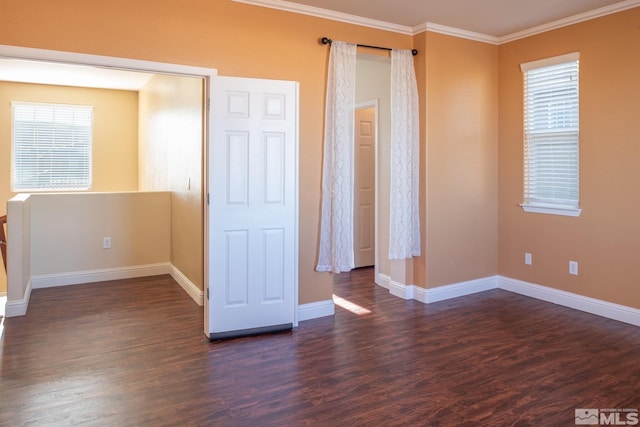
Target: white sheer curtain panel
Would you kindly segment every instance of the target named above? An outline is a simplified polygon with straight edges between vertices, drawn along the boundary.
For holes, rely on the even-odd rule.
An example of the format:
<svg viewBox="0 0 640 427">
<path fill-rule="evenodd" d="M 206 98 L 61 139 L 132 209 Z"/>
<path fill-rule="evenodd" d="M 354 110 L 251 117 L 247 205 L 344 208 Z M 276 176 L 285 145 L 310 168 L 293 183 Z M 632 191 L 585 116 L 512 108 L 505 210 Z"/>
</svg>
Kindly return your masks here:
<svg viewBox="0 0 640 427">
<path fill-rule="evenodd" d="M 420 255 L 419 192 L 419 105 L 417 85 L 413 60 L 413 53 L 409 50 L 393 50 L 391 54 L 391 138 L 390 217 L 389 259 L 405 259 Z"/>
<path fill-rule="evenodd" d="M 333 41 L 330 50 L 326 104 L 324 151 L 322 186 L 322 206 L 319 255 L 317 271 L 330 271 L 337 273 L 354 269 L 353 224 L 353 152 L 356 67 L 356 44 Z"/>
</svg>

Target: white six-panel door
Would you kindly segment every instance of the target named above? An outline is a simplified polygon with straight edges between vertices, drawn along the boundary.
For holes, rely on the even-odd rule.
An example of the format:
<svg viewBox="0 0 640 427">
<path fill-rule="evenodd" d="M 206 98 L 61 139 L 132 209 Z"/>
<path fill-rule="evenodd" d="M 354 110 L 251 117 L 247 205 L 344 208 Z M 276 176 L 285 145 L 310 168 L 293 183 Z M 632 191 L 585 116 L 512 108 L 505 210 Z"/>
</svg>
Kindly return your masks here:
<svg viewBox="0 0 640 427">
<path fill-rule="evenodd" d="M 227 77 L 214 77 L 212 82 L 210 145 L 208 150 L 209 166 L 209 199 L 208 276 L 209 298 L 206 310 L 210 339 L 216 339 L 291 328 L 295 322 L 295 312 L 297 305 L 297 213 L 298 115 L 298 86 L 297 82 Z"/>
</svg>

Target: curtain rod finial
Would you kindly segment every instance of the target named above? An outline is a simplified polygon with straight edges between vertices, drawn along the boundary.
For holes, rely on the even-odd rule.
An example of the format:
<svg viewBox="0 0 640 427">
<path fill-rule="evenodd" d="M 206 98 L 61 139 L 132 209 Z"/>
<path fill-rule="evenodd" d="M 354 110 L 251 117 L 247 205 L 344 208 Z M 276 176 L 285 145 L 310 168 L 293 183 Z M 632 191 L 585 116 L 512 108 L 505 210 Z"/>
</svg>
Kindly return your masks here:
<svg viewBox="0 0 640 427">
<path fill-rule="evenodd" d="M 320 40 L 322 44 L 329 44 L 329 46 L 332 42 L 332 40 L 326 37 L 322 37 Z"/>
<path fill-rule="evenodd" d="M 416 56 L 418 54 L 418 50 L 417 49 L 413 49 L 412 52 L 413 56 Z"/>
</svg>

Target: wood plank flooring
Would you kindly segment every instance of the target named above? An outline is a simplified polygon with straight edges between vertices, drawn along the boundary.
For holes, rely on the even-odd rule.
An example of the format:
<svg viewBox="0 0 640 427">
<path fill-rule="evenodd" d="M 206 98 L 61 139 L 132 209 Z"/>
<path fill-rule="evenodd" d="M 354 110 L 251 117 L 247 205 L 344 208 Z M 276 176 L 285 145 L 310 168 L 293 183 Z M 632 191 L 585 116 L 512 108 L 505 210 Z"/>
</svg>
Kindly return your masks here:
<svg viewBox="0 0 640 427">
<path fill-rule="evenodd" d="M 203 313 L 169 276 L 163 276 L 33 291 L 27 316 L 6 319 L 0 350 L 0 425 L 203 426 L 574 426 L 575 408 L 640 408 L 640 328 L 498 290 L 428 305 L 399 299 L 372 283 L 372 268 L 336 276 L 334 294 L 357 306 L 357 314 L 337 306 L 335 316 L 302 322 L 295 331 L 210 343 L 203 334 Z"/>
</svg>

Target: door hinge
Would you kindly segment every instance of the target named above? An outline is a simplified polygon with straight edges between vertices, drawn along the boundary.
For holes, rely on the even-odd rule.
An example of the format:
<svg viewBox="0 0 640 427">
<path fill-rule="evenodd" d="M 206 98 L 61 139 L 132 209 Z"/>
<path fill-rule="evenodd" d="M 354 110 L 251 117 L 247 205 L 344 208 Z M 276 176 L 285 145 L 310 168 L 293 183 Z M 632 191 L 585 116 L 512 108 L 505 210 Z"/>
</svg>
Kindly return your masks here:
<svg viewBox="0 0 640 427">
<path fill-rule="evenodd" d="M 210 205 L 210 193 L 207 193 L 207 205 Z"/>
<path fill-rule="evenodd" d="M 210 98 L 207 98 L 206 107 L 209 112 L 210 110 Z"/>
<path fill-rule="evenodd" d="M 207 288 L 207 293 L 206 291 L 207 296 L 207 300 L 209 300 L 209 288 Z"/>
</svg>

